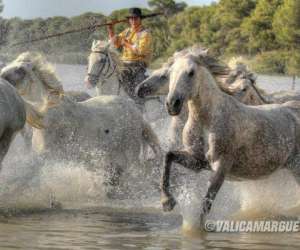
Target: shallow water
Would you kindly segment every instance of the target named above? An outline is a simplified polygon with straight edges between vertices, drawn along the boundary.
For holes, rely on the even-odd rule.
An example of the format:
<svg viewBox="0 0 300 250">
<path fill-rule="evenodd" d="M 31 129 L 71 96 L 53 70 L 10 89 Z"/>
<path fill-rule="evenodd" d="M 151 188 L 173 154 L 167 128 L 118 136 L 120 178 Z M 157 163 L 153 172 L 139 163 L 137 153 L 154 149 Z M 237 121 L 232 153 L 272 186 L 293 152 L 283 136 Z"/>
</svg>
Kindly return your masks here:
<svg viewBox="0 0 300 250">
<path fill-rule="evenodd" d="M 133 183 L 133 195 L 120 200 L 107 200 L 104 194 L 101 175 L 88 171 L 82 163 L 70 162 L 44 162 L 37 160 L 35 156 L 25 150 L 22 139 L 18 136 L 14 142 L 3 164 L 3 170 L 0 176 L 0 249 L 145 249 L 149 250 L 204 249 L 300 249 L 300 233 L 285 234 L 265 233 L 248 234 L 244 233 L 192 233 L 182 232 L 181 226 L 183 221 L 190 225 L 197 224 L 199 217 L 199 209 L 209 175 L 205 172 L 198 176 L 188 171 L 180 170 L 181 177 L 177 181 L 177 185 L 172 188 L 179 204 L 173 213 L 162 213 L 159 202 L 159 194 L 155 184 L 146 182 L 154 176 L 148 176 L 139 182 L 128 177 L 124 182 Z M 220 191 L 212 209 L 209 219 L 239 219 L 272 218 L 273 215 L 299 219 L 300 211 L 300 192 L 299 187 L 289 173 L 282 171 L 267 179 L 255 182 L 232 183 L 226 182 Z M 83 82 L 85 70 L 85 66 L 57 65 L 57 70 L 66 90 L 85 90 Z M 281 90 L 291 90 L 291 78 L 280 77 L 258 76 L 258 82 L 260 86 L 270 92 Z M 162 143 L 164 139 L 166 120 L 162 120 L 152 124 L 158 129 Z M 300 90 L 300 83 L 298 78 L 295 89 Z M 55 203 L 59 204 L 56 210 L 52 208 Z"/>
<path fill-rule="evenodd" d="M 299 249 L 300 239 L 300 234 L 286 234 L 282 235 L 274 234 L 245 234 L 203 233 L 196 236 L 194 235 L 183 234 L 180 229 L 180 217 L 173 215 L 163 215 L 158 212 L 151 212 L 127 211 L 107 209 L 82 210 L 78 211 L 74 210 L 35 214 L 19 217 L 0 219 L 0 249 L 110 249 L 145 249 L 149 250 L 186 249 L 219 249 L 223 248 L 228 249 Z"/>
</svg>

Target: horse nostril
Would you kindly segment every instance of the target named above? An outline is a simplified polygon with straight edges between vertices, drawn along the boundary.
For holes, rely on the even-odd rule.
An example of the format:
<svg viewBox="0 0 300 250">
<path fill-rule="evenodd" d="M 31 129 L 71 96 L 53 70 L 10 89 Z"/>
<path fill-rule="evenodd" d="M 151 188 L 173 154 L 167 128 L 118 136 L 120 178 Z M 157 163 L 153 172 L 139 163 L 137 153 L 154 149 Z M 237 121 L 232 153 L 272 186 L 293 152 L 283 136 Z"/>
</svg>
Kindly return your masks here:
<svg viewBox="0 0 300 250">
<path fill-rule="evenodd" d="M 138 86 L 135 90 L 135 94 L 139 97 L 142 98 L 144 97 L 143 88 Z"/>
<path fill-rule="evenodd" d="M 180 99 L 177 99 L 174 103 L 174 108 L 176 108 L 180 107 L 181 102 Z"/>
<path fill-rule="evenodd" d="M 140 86 L 142 87 L 138 87 L 137 92 L 136 92 L 138 97 L 143 98 L 150 94 L 150 88 L 147 86 Z"/>
</svg>

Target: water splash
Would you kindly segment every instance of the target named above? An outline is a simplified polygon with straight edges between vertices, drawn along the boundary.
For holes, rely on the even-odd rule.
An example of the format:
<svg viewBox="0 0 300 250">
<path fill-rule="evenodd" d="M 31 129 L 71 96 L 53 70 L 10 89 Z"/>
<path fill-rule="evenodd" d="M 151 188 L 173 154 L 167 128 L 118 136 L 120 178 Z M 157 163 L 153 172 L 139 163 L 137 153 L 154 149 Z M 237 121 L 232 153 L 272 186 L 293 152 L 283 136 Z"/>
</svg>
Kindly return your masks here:
<svg viewBox="0 0 300 250">
<path fill-rule="evenodd" d="M 96 165 L 97 169 L 86 164 L 88 162 L 78 162 L 44 159 L 36 155 L 32 152 L 26 152 L 22 144 L 22 140 L 19 136 L 11 147 L 9 152 L 3 164 L 3 168 L 0 175 L 0 210 L 9 213 L 18 211 L 33 210 L 41 210 L 55 208 L 61 208 L 65 209 L 74 208 L 78 209 L 88 207 L 100 206 L 129 207 L 158 206 L 159 200 L 155 203 L 155 199 L 158 195 L 158 183 L 156 182 L 158 173 L 153 167 L 153 163 L 149 161 L 138 166 L 131 165 L 127 172 L 122 173 L 120 180 L 120 185 L 114 186 L 110 186 L 107 182 L 107 167 L 104 171 L 105 158 L 96 160 L 89 161 L 89 164 Z"/>
</svg>

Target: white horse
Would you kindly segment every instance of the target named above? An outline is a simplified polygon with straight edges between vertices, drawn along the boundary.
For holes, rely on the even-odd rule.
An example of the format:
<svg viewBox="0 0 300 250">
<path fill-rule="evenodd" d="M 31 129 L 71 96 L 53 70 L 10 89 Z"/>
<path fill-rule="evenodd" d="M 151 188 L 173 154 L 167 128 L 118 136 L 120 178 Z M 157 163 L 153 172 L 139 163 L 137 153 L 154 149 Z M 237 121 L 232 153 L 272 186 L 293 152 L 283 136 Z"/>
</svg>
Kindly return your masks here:
<svg viewBox="0 0 300 250">
<path fill-rule="evenodd" d="M 173 60 L 165 77 L 169 78 L 169 91 L 166 104 L 170 115 L 175 116 L 181 113 L 183 105 L 187 102 L 189 116 L 184 128 L 183 135 L 184 150 L 167 152 L 161 186 L 162 192 L 162 204 L 166 211 L 172 210 L 176 202 L 169 190 L 170 186 L 169 179 L 172 163 L 177 163 L 196 172 L 206 169 L 213 172 L 203 203 L 201 214 L 201 222 L 210 211 L 213 202 L 225 179 L 238 180 L 255 180 L 266 177 L 281 168 L 289 168 L 300 184 L 300 170 L 299 166 L 300 154 L 300 102 L 289 102 L 282 105 L 277 104 L 256 106 L 247 106 L 220 90 L 217 83 L 218 78 L 222 78 L 227 70 L 215 59 L 209 56 L 205 50 L 196 47 L 185 50 L 173 56 Z"/>
<path fill-rule="evenodd" d="M 256 79 L 253 73 L 249 72 L 246 66 L 242 64 L 232 64 L 230 68 L 226 68 L 226 74 L 219 78 L 218 85 L 223 91 L 233 96 L 238 100 L 248 105 L 258 105 L 262 103 L 258 99 L 256 94 L 255 99 L 254 97 L 247 92 L 242 89 L 242 87 L 250 84 Z M 165 96 L 168 94 L 169 88 L 169 82 L 168 73 L 173 62 L 171 57 L 167 63 L 163 64 L 161 68 L 153 71 L 150 76 L 141 83 L 140 83 L 136 89 L 136 93 L 140 98 L 144 98 L 148 96 L 162 95 Z M 178 116 L 172 116 L 171 121 L 168 128 L 168 138 L 167 136 L 169 147 L 168 145 L 169 150 L 177 150 L 183 148 L 182 137 L 182 133 L 183 129 L 188 117 L 188 109 L 187 104 L 183 106 L 183 109 Z"/>
<path fill-rule="evenodd" d="M 99 96 L 83 102 L 76 103 L 66 96 L 62 95 L 62 89 L 54 73 L 51 69 L 49 65 L 42 56 L 28 52 L 18 57 L 18 59 L 2 69 L 1 76 L 9 81 L 23 94 L 23 98 L 38 106 L 43 113 L 44 119 L 45 129 L 41 130 L 33 130 L 33 147 L 37 152 L 49 155 L 52 159 L 56 157 L 73 160 L 84 160 L 94 164 L 99 168 L 99 162 L 104 159 L 107 166 L 117 173 L 129 168 L 134 163 L 139 164 L 140 160 L 139 156 L 142 149 L 146 143 L 152 148 L 156 155 L 157 159 L 161 158 L 161 150 L 156 135 L 143 119 L 141 114 L 133 102 L 127 98 L 116 96 Z"/>
<path fill-rule="evenodd" d="M 25 99 L 41 111 L 46 108 L 48 108 L 53 104 L 55 105 L 59 99 L 61 95 L 66 95 L 75 101 L 84 101 L 92 97 L 88 94 L 80 91 L 64 91 L 63 86 L 61 82 L 56 75 L 54 67 L 49 63 L 45 59 L 41 54 L 32 52 L 26 52 L 18 56 L 18 58 L 11 63 L 7 65 L 1 70 L 2 76 L 6 77 L 9 82 L 14 82 L 19 94 L 27 98 Z M 17 82 L 9 78 L 11 77 L 24 78 L 25 74 L 27 83 L 26 84 Z"/>
<path fill-rule="evenodd" d="M 257 86 L 255 79 L 254 81 L 240 82 L 235 83 L 230 86 L 230 90 L 240 96 L 241 99 L 243 103 L 255 105 L 259 105 L 275 103 L 284 103 L 290 101 L 300 101 L 300 92 L 294 91 L 285 91 L 275 92 L 271 94 L 269 94 L 265 91 Z"/>
<path fill-rule="evenodd" d="M 124 96 L 129 98 L 121 83 L 122 81 L 122 75 L 124 75 L 124 68 L 123 63 L 117 50 L 112 46 L 110 42 L 106 41 L 93 41 L 90 54 L 88 60 L 87 74 L 85 78 L 85 82 L 88 88 L 92 88 L 96 87 L 97 95 L 117 95 Z M 145 103 L 145 110 L 152 110 L 153 106 L 162 105 L 159 97 L 155 96 L 147 97 L 143 103 Z M 150 117 L 149 120 L 153 120 Z"/>
<path fill-rule="evenodd" d="M 14 74 L 11 74 L 13 76 L 22 77 L 26 74 L 29 80 L 27 85 L 15 85 L 18 91 L 21 96 L 26 96 L 26 100 L 30 103 L 39 111 L 43 111 L 43 109 L 50 106 L 51 102 L 56 103 L 56 99 L 61 95 L 67 95 L 73 100 L 78 102 L 87 100 L 92 97 L 85 92 L 79 91 L 64 91 L 63 86 L 61 82 L 57 77 L 54 72 L 55 72 L 54 68 L 51 64 L 47 63 L 45 59 L 38 53 L 31 53 L 30 55 L 27 53 L 23 53 L 14 61 L 12 70 L 14 71 Z M 31 148 L 32 134 L 32 128 L 33 127 L 26 125 L 21 131 L 21 135 L 23 136 L 27 149 Z M 10 75 L 10 71 L 11 65 L 3 67 L 1 72 L 5 72 L 6 75 Z M 39 68 L 39 72 L 33 72 L 32 68 L 33 63 Z M 7 76 L 7 80 L 14 84 L 14 79 L 9 79 L 9 76 Z M 33 82 L 37 85 L 32 86 Z M 14 69 L 19 68 L 16 70 Z"/>
<path fill-rule="evenodd" d="M 37 128 L 41 128 L 43 126 L 41 121 L 41 117 L 39 113 L 28 103 L 22 100 L 22 99 L 18 94 L 16 89 L 9 83 L 5 79 L 0 78 L 0 139 L 0 170 L 1 168 L 1 164 L 4 158 L 15 135 L 19 131 L 24 127 L 26 120 L 33 126 Z"/>
</svg>

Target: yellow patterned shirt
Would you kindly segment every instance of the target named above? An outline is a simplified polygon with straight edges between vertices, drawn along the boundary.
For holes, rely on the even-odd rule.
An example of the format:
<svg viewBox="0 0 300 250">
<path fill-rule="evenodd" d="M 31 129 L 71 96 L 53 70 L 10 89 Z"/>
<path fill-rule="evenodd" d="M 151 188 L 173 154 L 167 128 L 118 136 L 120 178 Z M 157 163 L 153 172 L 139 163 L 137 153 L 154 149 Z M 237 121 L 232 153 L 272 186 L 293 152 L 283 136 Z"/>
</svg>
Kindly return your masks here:
<svg viewBox="0 0 300 250">
<path fill-rule="evenodd" d="M 130 28 L 126 29 L 118 35 L 116 37 L 115 44 L 117 48 L 118 48 L 122 47 L 122 56 L 121 58 L 123 62 L 124 61 L 134 62 L 139 61 L 145 62 L 148 65 L 151 59 L 152 53 L 152 37 L 149 31 L 141 27 L 137 32 L 132 31 Z M 136 50 L 134 51 L 129 48 L 124 47 L 123 48 L 122 45 L 122 40 L 124 39 L 128 40 L 129 43 L 133 44 L 133 45 Z"/>
</svg>

